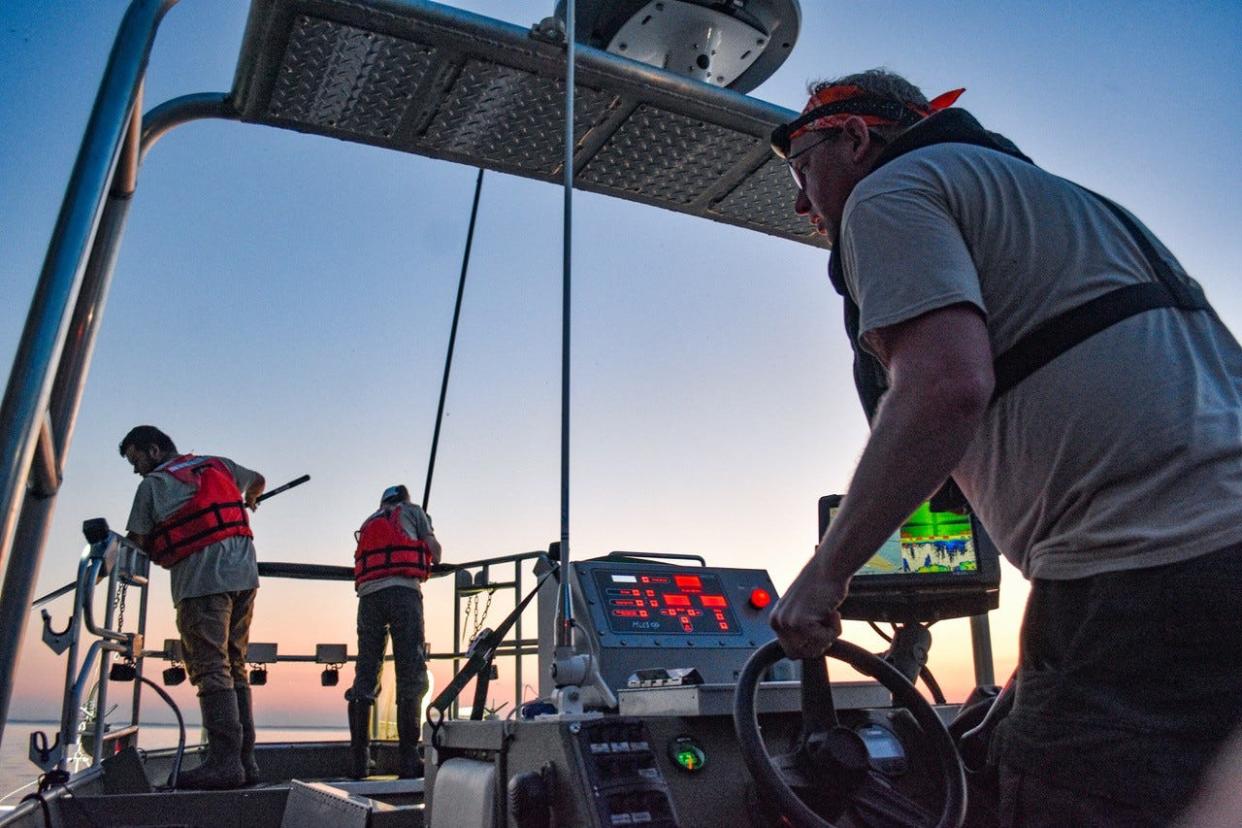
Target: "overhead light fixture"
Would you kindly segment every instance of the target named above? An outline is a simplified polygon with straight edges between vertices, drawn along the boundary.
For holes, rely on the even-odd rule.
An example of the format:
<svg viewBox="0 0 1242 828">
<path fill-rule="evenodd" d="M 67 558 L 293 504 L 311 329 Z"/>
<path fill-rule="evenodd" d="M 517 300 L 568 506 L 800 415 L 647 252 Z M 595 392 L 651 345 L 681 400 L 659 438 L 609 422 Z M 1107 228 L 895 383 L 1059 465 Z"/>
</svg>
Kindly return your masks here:
<svg viewBox="0 0 1242 828">
<path fill-rule="evenodd" d="M 790 54 L 799 32 L 801 19 L 799 0 L 577 0 L 575 7 L 576 41 L 709 84 L 747 93 L 771 76 Z M 566 0 L 558 0 L 554 16 L 563 22 Z"/>
</svg>

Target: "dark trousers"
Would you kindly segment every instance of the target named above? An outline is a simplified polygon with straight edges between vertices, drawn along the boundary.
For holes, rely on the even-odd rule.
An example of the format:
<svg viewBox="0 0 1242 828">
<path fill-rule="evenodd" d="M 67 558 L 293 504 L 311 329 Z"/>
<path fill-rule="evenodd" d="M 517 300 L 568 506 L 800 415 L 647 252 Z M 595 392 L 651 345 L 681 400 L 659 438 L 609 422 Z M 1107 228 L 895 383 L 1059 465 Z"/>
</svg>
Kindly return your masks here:
<svg viewBox="0 0 1242 828">
<path fill-rule="evenodd" d="M 247 684 L 246 657 L 256 589 L 185 598 L 176 607 L 176 621 L 181 640 L 186 669 L 191 683 L 197 687 L 199 696 Z"/>
<path fill-rule="evenodd" d="M 1034 580 L 1023 624 L 1017 695 L 1013 714 L 998 727 L 995 750 L 1001 766 L 1001 824 L 1017 826 L 1164 826 L 1189 803 L 1202 774 L 1242 716 L 1242 547 L 1234 547 L 1168 566 L 1106 574 L 1072 581 Z"/>
<path fill-rule="evenodd" d="M 346 698 L 352 700 L 374 700 L 379 691 L 383 659 L 388 637 L 392 638 L 398 700 L 419 702 L 427 691 L 422 594 L 417 590 L 399 586 L 392 586 L 359 598 L 357 617 L 358 653 L 353 686 L 346 692 Z"/>
</svg>

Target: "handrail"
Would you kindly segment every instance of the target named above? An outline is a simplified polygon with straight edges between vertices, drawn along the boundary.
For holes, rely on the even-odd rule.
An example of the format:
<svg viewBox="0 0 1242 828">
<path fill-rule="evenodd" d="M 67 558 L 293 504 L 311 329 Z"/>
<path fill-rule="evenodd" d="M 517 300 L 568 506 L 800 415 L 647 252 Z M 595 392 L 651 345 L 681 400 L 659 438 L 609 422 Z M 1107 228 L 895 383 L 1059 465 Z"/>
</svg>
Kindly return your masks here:
<svg viewBox="0 0 1242 828">
<path fill-rule="evenodd" d="M 0 649 L 0 739 L 4 732 L 27 611 L 37 577 L 53 501 L 26 496 L 31 467 L 43 429 L 47 428 L 45 445 L 57 448 L 56 470 L 64 466 L 101 313 L 130 196 L 138 132 L 135 127 L 145 69 L 159 22 L 176 0 L 132 0 L 119 27 L 64 196 L 0 407 L 0 565 L 6 569 L 0 604 L 6 642 Z"/>
</svg>

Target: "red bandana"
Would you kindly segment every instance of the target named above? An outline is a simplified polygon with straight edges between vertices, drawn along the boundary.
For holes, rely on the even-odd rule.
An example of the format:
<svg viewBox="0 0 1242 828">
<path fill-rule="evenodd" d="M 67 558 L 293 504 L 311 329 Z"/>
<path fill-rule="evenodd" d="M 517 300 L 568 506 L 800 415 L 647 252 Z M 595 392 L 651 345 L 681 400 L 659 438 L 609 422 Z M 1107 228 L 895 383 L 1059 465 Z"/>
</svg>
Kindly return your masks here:
<svg viewBox="0 0 1242 828">
<path fill-rule="evenodd" d="M 851 116 L 861 117 L 868 127 L 916 122 L 953 105 L 966 89 L 960 88 L 942 94 L 933 99 L 926 107 L 894 104 L 894 111 L 887 115 L 853 113 L 846 111 L 825 115 L 798 128 L 789 135 L 789 141 L 807 132 L 839 127 Z M 815 109 L 834 103 L 845 102 L 853 98 L 864 98 L 875 101 L 872 94 L 856 86 L 827 86 L 811 97 L 800 114 L 805 115 Z"/>
</svg>

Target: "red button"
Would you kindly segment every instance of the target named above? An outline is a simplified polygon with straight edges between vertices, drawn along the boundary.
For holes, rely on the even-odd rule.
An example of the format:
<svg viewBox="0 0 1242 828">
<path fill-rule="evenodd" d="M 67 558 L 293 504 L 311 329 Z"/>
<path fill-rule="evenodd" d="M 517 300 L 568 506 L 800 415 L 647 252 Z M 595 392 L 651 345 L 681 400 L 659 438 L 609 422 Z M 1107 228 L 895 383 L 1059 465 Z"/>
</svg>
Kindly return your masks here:
<svg viewBox="0 0 1242 828">
<path fill-rule="evenodd" d="M 768 606 L 771 602 L 771 596 L 769 592 L 762 588 L 756 587 L 751 592 L 749 601 L 752 606 L 758 609 L 762 609 Z"/>
</svg>

